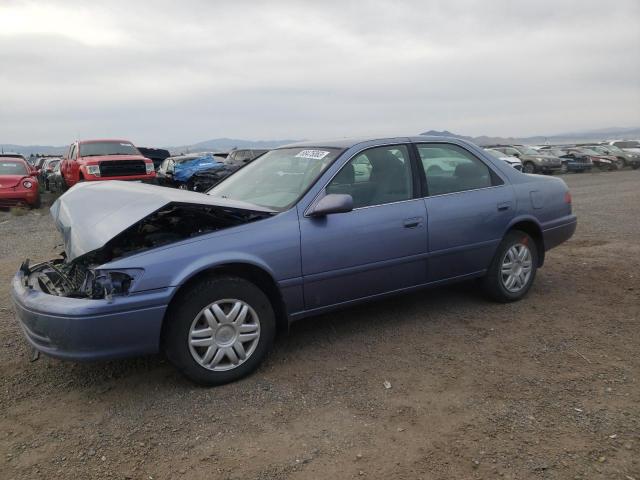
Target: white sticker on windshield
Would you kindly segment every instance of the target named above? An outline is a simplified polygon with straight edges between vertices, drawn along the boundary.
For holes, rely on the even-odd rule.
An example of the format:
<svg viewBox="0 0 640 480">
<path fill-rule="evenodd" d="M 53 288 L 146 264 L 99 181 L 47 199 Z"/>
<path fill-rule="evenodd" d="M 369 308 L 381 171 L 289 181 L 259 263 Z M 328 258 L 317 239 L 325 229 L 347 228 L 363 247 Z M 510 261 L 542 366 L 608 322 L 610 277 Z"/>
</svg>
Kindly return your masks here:
<svg viewBox="0 0 640 480">
<path fill-rule="evenodd" d="M 302 150 L 302 151 L 298 153 L 295 157 L 299 158 L 322 159 L 330 153 L 329 151 L 313 150 Z"/>
</svg>

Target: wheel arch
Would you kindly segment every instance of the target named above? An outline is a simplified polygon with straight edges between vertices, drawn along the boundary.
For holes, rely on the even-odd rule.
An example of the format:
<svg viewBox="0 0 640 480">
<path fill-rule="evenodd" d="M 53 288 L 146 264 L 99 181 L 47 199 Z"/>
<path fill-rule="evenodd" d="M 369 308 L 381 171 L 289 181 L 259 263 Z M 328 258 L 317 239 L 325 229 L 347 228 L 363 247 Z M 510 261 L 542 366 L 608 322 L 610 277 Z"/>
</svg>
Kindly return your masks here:
<svg viewBox="0 0 640 480">
<path fill-rule="evenodd" d="M 514 230 L 518 230 L 523 231 L 529 235 L 535 242 L 538 255 L 538 267 L 542 267 L 544 263 L 545 255 L 544 239 L 540 225 L 533 217 L 521 217 L 513 220 L 505 232 L 505 235 Z"/>
<path fill-rule="evenodd" d="M 265 269 L 257 265 L 246 262 L 228 262 L 209 266 L 199 270 L 183 280 L 172 296 L 168 306 L 170 306 L 180 297 L 181 293 L 186 291 L 190 286 L 195 284 L 204 278 L 209 276 L 216 275 L 220 276 L 224 275 L 240 277 L 254 284 L 263 291 L 270 301 L 275 315 L 277 332 L 284 332 L 288 331 L 289 323 L 287 310 L 280 290 L 272 275 Z M 162 324 L 162 332 L 163 334 L 167 323 L 167 315 L 170 309 L 167 309 Z"/>
</svg>

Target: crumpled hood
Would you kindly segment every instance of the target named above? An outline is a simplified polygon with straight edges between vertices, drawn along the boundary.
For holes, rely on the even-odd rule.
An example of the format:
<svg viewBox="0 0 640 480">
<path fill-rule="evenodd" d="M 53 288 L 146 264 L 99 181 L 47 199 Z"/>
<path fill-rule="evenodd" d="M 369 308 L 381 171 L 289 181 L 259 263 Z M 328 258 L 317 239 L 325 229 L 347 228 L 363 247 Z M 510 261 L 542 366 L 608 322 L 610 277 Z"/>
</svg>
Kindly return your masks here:
<svg viewBox="0 0 640 480">
<path fill-rule="evenodd" d="M 169 203 L 181 203 L 217 206 L 264 212 L 273 212 L 271 210 L 251 204 L 212 197 L 206 194 L 139 183 L 120 181 L 93 182 L 79 183 L 57 199 L 50 209 L 56 227 L 62 234 L 67 258 L 71 260 L 102 247 L 110 240 L 131 226 Z"/>
</svg>

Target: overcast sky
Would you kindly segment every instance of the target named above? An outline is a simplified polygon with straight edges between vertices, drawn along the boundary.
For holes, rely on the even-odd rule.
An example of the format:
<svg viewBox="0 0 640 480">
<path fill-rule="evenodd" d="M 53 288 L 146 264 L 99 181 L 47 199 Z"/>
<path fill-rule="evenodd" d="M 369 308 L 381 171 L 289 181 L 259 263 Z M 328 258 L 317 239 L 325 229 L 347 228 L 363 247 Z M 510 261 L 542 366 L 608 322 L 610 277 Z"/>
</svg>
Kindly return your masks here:
<svg viewBox="0 0 640 480">
<path fill-rule="evenodd" d="M 318 138 L 374 134 L 416 134 L 429 129 L 446 129 L 467 135 L 522 135 L 562 133 L 585 129 L 640 126 L 640 0 L 474 1 L 224 1 L 24 1 L 0 0 L 0 143 L 39 144 L 66 144 L 76 138 L 125 137 L 141 145 L 181 145 L 218 137 L 253 139 Z"/>
</svg>

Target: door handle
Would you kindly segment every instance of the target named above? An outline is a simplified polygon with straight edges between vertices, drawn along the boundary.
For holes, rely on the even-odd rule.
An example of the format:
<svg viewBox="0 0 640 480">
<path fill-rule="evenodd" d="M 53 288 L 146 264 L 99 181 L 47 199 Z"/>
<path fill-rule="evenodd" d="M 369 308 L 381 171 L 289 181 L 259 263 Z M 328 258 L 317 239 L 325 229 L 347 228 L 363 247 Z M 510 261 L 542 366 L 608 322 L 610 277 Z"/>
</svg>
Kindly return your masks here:
<svg viewBox="0 0 640 480">
<path fill-rule="evenodd" d="M 509 209 L 511 206 L 511 202 L 502 202 L 497 204 L 497 210 L 500 211 L 504 211 L 509 210 Z"/>
<path fill-rule="evenodd" d="M 404 228 L 415 228 L 419 226 L 422 222 L 423 218 L 421 217 L 412 217 L 414 218 L 409 218 L 404 220 L 403 223 Z"/>
</svg>

